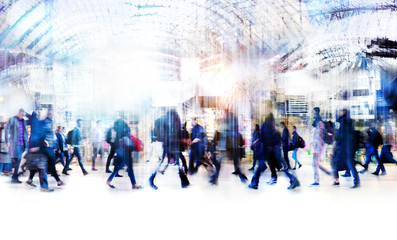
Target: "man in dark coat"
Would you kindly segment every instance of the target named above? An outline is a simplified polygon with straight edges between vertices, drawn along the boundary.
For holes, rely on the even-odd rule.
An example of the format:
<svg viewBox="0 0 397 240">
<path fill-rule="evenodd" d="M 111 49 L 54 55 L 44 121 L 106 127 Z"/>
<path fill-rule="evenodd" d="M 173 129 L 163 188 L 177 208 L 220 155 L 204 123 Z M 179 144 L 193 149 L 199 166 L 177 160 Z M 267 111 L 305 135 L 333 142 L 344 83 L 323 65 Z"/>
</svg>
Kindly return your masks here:
<svg viewBox="0 0 397 240">
<path fill-rule="evenodd" d="M 356 171 L 354 160 L 355 153 L 354 140 L 354 132 L 353 123 L 350 117 L 349 113 L 347 109 L 343 109 L 340 113 L 340 117 L 336 120 L 340 125 L 338 130 L 337 135 L 335 146 L 333 165 L 334 179 L 335 177 L 334 185 L 339 186 L 339 176 L 338 171 L 348 169 L 352 173 L 354 180 L 354 184 L 352 188 L 358 188 L 360 185 L 360 181 L 357 170 Z"/>
<path fill-rule="evenodd" d="M 268 161 L 269 166 L 271 170 L 271 180 L 267 183 L 272 184 L 277 183 L 277 176 L 276 167 L 279 165 L 284 165 L 284 171 L 290 180 L 290 185 L 287 189 L 293 189 L 301 185 L 300 184 L 296 177 L 291 174 L 286 164 L 281 162 L 283 160 L 281 157 L 281 138 L 280 133 L 276 131 L 275 126 L 275 121 L 272 113 L 269 113 L 266 117 L 265 121 L 261 128 L 261 135 L 260 139 L 261 145 L 261 152 L 262 156 L 259 160 L 259 166 L 255 172 L 252 178 L 251 183 L 248 187 L 254 189 L 258 189 L 259 179 L 261 174 L 266 168 L 265 161 Z"/>
<path fill-rule="evenodd" d="M 289 159 L 288 154 L 290 143 L 290 136 L 289 131 L 285 123 L 286 122 L 281 122 L 281 125 L 283 129 L 282 133 L 283 157 L 289 169 L 291 169 L 290 163 Z"/>
</svg>

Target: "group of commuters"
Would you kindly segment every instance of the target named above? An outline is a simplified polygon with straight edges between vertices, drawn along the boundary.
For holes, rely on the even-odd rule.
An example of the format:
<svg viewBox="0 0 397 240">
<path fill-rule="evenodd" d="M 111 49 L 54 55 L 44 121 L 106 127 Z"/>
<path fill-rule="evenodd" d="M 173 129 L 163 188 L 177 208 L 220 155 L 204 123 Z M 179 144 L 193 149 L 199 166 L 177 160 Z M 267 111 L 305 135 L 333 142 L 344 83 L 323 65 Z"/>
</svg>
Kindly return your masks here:
<svg viewBox="0 0 397 240">
<path fill-rule="evenodd" d="M 209 184 L 217 185 L 223 159 L 228 159 L 233 161 L 235 175 L 244 183 L 249 180 L 240 167 L 241 159 L 245 157 L 245 142 L 239 130 L 238 118 L 230 110 L 225 110 L 223 118 L 217 120 L 217 128 L 210 141 L 204 127 L 200 125 L 198 118 L 194 118 L 190 135 L 186 128 L 187 123 L 182 124 L 177 111 L 173 108 L 155 120 L 152 132 L 152 142 L 161 142 L 162 152 L 158 165 L 149 178 L 149 184 L 154 189 L 158 189 L 155 180 L 157 173 L 164 173 L 170 164 L 177 165 L 182 189 L 190 185 L 188 174 L 194 175 L 202 165 L 208 172 Z M 38 108 L 29 115 L 22 109 L 6 123 L 0 123 L 0 171 L 11 176 L 11 183 L 21 183 L 19 176 L 29 169 L 27 184 L 35 187 L 33 180 L 35 173 L 39 173 L 40 186 L 43 191 L 54 191 L 48 186 L 47 173 L 54 177 L 58 186 L 65 185 L 54 167 L 58 161 L 63 165 L 62 173 L 67 176 L 73 158 L 76 157 L 84 176 L 88 174 L 83 165 L 80 147 L 82 139 L 81 133 L 82 119 L 77 119 L 75 128 L 66 134 L 64 127 L 58 126 L 54 134 L 52 109 L 49 108 L 43 120 L 39 120 Z M 356 152 L 362 148 L 366 148 L 366 160 L 360 173 L 366 172 L 372 159 L 376 159 L 378 165 L 374 175 L 386 175 L 384 163 L 397 163 L 393 158 L 391 151 L 393 138 L 390 126 L 388 126 L 384 145 L 382 136 L 372 124 L 367 132 L 367 138 L 359 131 L 354 129 L 352 120 L 347 109 L 341 110 L 337 119 L 338 129 L 335 131 L 335 124 L 330 121 L 323 121 L 320 115 L 320 108 L 316 107 L 313 111 L 312 136 L 311 147 L 313 154 L 313 164 L 314 180 L 311 186 L 320 186 L 320 170 L 333 177 L 335 187 L 339 185 L 339 171 L 346 171 L 342 176 L 346 177 L 353 176 L 354 182 L 353 189 L 360 186 L 359 173 L 355 166 L 359 162 L 355 160 Z M 258 189 L 260 176 L 269 167 L 272 176 L 267 184 L 277 184 L 278 172 L 284 172 L 290 183 L 289 190 L 299 187 L 300 183 L 294 171 L 302 166 L 298 159 L 298 148 L 305 148 L 305 142 L 298 133 L 296 126 L 292 126 L 292 138 L 286 122 L 281 122 L 281 133 L 277 130 L 274 116 L 269 110 L 262 125 L 256 124 L 252 136 L 253 165 L 248 171 L 255 171 L 248 188 Z M 116 188 L 112 183 L 114 177 L 120 177 L 119 171 L 126 166 L 132 189 L 140 189 L 142 186 L 137 185 L 133 169 L 133 152 L 141 150 L 143 145 L 138 138 L 131 133 L 131 129 L 125 121 L 125 115 L 121 112 L 111 128 L 105 133 L 102 129 L 100 120 L 96 121 L 96 126 L 92 131 L 92 171 L 97 171 L 96 162 L 98 155 L 102 158 L 104 140 L 110 145 L 110 151 L 107 159 L 105 172 L 111 173 L 106 183 L 111 188 Z M 320 165 L 326 144 L 334 146 L 331 160 L 332 172 Z M 190 150 L 188 163 L 182 152 Z M 289 159 L 289 151 L 292 151 L 293 168 Z M 114 167 L 113 171 L 109 170 L 112 158 Z M 378 156 L 378 148 L 383 145 L 382 152 Z M 26 161 L 21 165 L 23 154 Z M 29 124 L 30 134 L 26 131 Z"/>
</svg>

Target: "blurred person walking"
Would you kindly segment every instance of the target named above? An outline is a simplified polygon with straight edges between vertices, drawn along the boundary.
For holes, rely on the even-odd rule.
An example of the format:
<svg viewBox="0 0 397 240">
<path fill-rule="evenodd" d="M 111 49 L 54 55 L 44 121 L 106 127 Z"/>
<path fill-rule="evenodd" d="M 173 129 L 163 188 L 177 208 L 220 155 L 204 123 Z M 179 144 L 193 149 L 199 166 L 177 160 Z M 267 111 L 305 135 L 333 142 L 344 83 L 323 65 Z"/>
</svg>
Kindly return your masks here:
<svg viewBox="0 0 397 240">
<path fill-rule="evenodd" d="M 104 140 L 104 133 L 101 127 L 101 120 L 99 120 L 96 122 L 96 126 L 92 131 L 92 142 L 93 150 L 92 167 L 92 171 L 97 171 L 97 168 L 96 170 L 95 166 L 96 159 L 99 153 L 100 156 L 100 160 L 99 163 L 102 159 L 103 155 L 103 149 L 102 145 Z"/>
<path fill-rule="evenodd" d="M 45 119 L 41 121 L 42 125 L 42 130 L 44 133 L 44 140 L 46 141 L 47 145 L 41 149 L 41 152 L 47 156 L 48 160 L 48 165 L 47 165 L 49 173 L 56 179 L 58 186 L 60 186 L 64 185 L 64 184 L 59 177 L 58 173 L 57 173 L 55 165 L 56 163 L 54 147 L 55 145 L 55 136 L 53 130 L 53 112 L 52 107 L 51 107 L 47 109 L 47 114 Z"/>
<path fill-rule="evenodd" d="M 290 180 L 290 185 L 287 189 L 293 189 L 300 186 L 298 179 L 291 173 L 289 171 L 287 164 L 281 156 L 281 148 L 282 138 L 279 132 L 276 131 L 275 126 L 275 120 L 273 114 L 269 113 L 266 117 L 264 123 L 262 124 L 261 131 L 260 139 L 261 145 L 261 156 L 259 159 L 259 166 L 255 172 L 248 187 L 254 189 L 258 189 L 259 181 L 261 173 L 266 169 L 265 161 L 267 161 L 269 165 L 271 172 L 271 178 L 268 184 L 277 184 L 277 175 L 276 168 L 279 167 L 279 168 L 283 167 L 283 170 L 287 176 Z"/>
<path fill-rule="evenodd" d="M 298 143 L 299 135 L 298 135 L 296 126 L 293 126 L 292 129 L 292 135 L 291 148 L 293 152 L 292 154 L 292 158 L 293 158 L 295 162 L 294 167 L 292 170 L 296 170 L 296 166 L 298 165 L 298 168 L 301 168 L 302 164 L 298 161 L 297 155 L 298 149 Z"/>
<path fill-rule="evenodd" d="M 260 145 L 260 128 L 258 124 L 255 124 L 255 126 L 254 130 L 252 134 L 252 142 L 251 147 L 250 147 L 253 152 L 253 164 L 251 168 L 247 170 L 251 171 L 254 171 L 255 169 L 256 164 L 259 158 L 260 150 L 259 143 Z M 289 160 L 288 163 L 289 165 Z"/>
<path fill-rule="evenodd" d="M 338 129 L 335 143 L 334 154 L 332 163 L 334 178 L 334 184 L 332 185 L 338 186 L 340 185 L 339 180 L 339 175 L 338 171 L 344 170 L 348 170 L 352 173 L 354 180 L 354 184 L 351 188 L 356 188 L 360 187 L 360 181 L 357 170 L 356 171 L 354 160 L 355 153 L 357 149 L 355 141 L 353 122 L 351 118 L 347 109 L 340 110 L 340 116 L 337 120 L 339 123 L 339 129 Z"/>
<path fill-rule="evenodd" d="M 6 137 L 5 133 L 6 123 L 4 122 L 0 122 L 0 173 L 4 173 L 3 174 L 8 176 L 11 172 L 12 167 L 11 164 L 11 160 L 8 154 L 8 147 L 6 143 L 5 137 Z"/>
<path fill-rule="evenodd" d="M 191 138 L 190 152 L 189 159 L 189 172 L 192 174 L 196 173 L 201 162 L 203 157 L 204 157 L 205 147 L 204 139 L 206 136 L 204 129 L 200 124 L 199 126 L 199 120 L 196 116 L 193 120 L 193 126 L 190 138 Z"/>
<path fill-rule="evenodd" d="M 132 152 L 136 150 L 136 147 L 130 137 L 130 132 L 129 127 L 125 125 L 121 121 L 117 124 L 123 129 L 118 132 L 121 135 L 118 135 L 118 140 L 115 159 L 114 158 L 115 165 L 114 169 L 112 173 L 109 177 L 107 181 L 108 186 L 112 188 L 117 188 L 111 184 L 112 180 L 123 166 L 127 164 L 127 170 L 130 181 L 132 185 L 132 189 L 141 189 L 141 186 L 137 185 L 133 169 L 133 165 Z"/>
<path fill-rule="evenodd" d="M 70 145 L 71 145 L 73 149 L 73 153 L 72 153 L 70 158 L 67 161 L 62 173 L 66 175 L 70 175 L 67 172 L 70 164 L 75 156 L 77 157 L 79 165 L 81 169 L 84 176 L 88 174 L 88 172 L 86 171 L 82 162 L 82 159 L 80 151 L 80 144 L 82 139 L 81 134 L 82 119 L 77 119 L 75 128 L 69 132 L 67 138 L 71 137 L 70 141 Z"/>
<path fill-rule="evenodd" d="M 28 152 L 25 157 L 26 161 L 25 166 L 29 169 L 30 173 L 28 179 L 26 183 L 33 187 L 37 187 L 33 182 L 33 178 L 36 172 L 39 172 L 39 177 L 41 189 L 43 191 L 50 192 L 54 191 L 48 187 L 47 173 L 48 165 L 49 160 L 47 155 L 48 153 L 44 149 L 49 147 L 49 144 L 46 140 L 46 133 L 43 127 L 43 122 L 38 119 L 36 111 L 32 111 L 34 112 L 29 116 L 29 124 L 31 127 L 31 133 L 29 139 L 29 148 Z"/>
<path fill-rule="evenodd" d="M 70 157 L 67 144 L 66 143 L 66 136 L 64 135 L 65 131 L 65 127 L 58 126 L 57 128 L 56 137 L 56 145 L 55 143 L 56 148 L 55 150 L 56 156 L 56 160 L 57 162 L 58 158 L 64 167 L 69 158 Z"/>
<path fill-rule="evenodd" d="M 20 109 L 17 115 L 10 118 L 7 124 L 5 134 L 5 141 L 8 146 L 9 144 L 9 156 L 12 160 L 12 164 L 14 171 L 11 180 L 12 183 L 22 183 L 18 178 L 18 173 L 21 161 L 22 155 L 26 150 L 28 146 L 28 133 L 26 129 L 26 121 L 24 120 L 25 112 L 23 109 Z"/>
<path fill-rule="evenodd" d="M 185 173 L 186 171 L 183 170 L 180 165 L 179 160 L 181 152 L 180 151 L 180 147 L 182 139 L 181 126 L 181 122 L 180 118 L 178 114 L 173 107 L 168 113 L 159 120 L 163 128 L 158 130 L 164 132 L 164 152 L 167 156 L 169 163 L 172 159 L 178 167 L 178 172 L 181 182 L 181 187 L 185 188 L 190 185 L 189 181 Z M 161 166 L 161 161 L 159 165 L 149 179 L 149 185 L 155 190 L 159 188 L 154 184 L 154 180 L 158 171 Z"/>
<path fill-rule="evenodd" d="M 290 163 L 288 155 L 289 150 L 290 146 L 290 134 L 288 129 L 285 123 L 286 122 L 280 122 L 282 129 L 283 127 L 282 136 L 282 148 L 284 161 L 286 162 L 288 169 L 291 169 Z"/>
<path fill-rule="evenodd" d="M 314 128 L 313 138 L 312 141 L 313 159 L 313 163 L 312 163 L 314 174 L 314 182 L 310 185 L 313 186 L 318 186 L 319 184 L 320 178 L 319 173 L 320 169 L 326 173 L 327 175 L 331 175 L 329 171 L 327 170 L 320 164 L 323 153 L 324 147 L 324 143 L 325 145 L 324 139 L 327 133 L 326 128 L 325 130 L 325 125 L 320 115 L 320 108 L 316 106 L 313 110 L 314 120 L 312 124 Z"/>
<path fill-rule="evenodd" d="M 364 173 L 369 170 L 368 169 L 368 168 L 373 156 L 377 160 L 378 164 L 377 170 L 372 174 L 376 175 L 379 175 L 379 171 L 382 171 L 382 175 L 386 175 L 386 171 L 382 162 L 379 157 L 378 152 L 378 150 L 379 146 L 383 145 L 383 140 L 382 136 L 379 132 L 374 126 L 375 125 L 371 124 L 367 131 L 368 136 L 366 146 L 366 160 L 364 164 L 364 170 L 360 171 L 360 173 Z"/>
</svg>

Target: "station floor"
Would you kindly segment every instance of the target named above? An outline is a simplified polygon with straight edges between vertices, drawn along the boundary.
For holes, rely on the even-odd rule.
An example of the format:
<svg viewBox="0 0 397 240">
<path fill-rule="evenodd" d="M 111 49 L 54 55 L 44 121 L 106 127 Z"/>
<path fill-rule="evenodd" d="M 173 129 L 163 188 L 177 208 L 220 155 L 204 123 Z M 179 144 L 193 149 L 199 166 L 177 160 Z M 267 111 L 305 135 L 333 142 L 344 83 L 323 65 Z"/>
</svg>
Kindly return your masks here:
<svg viewBox="0 0 397 240">
<path fill-rule="evenodd" d="M 288 179 L 281 172 L 277 185 L 266 185 L 269 175 L 268 169 L 263 175 L 258 190 L 248 189 L 248 183 L 243 184 L 236 176 L 231 174 L 233 167 L 231 162 L 225 161 L 222 167 L 218 186 L 209 186 L 207 171 L 203 168 L 195 175 L 189 177 L 192 186 L 181 190 L 176 166 L 170 166 L 164 175 L 158 174 L 155 181 L 159 188 L 156 192 L 148 186 L 148 179 L 157 162 L 153 161 L 134 164 L 137 183 L 143 186 L 143 190 L 132 190 L 126 172 L 121 170 L 122 178 L 115 178 L 113 182 L 117 189 L 111 189 L 105 183 L 108 175 L 101 166 L 98 172 L 89 171 L 89 175 L 84 176 L 77 165 L 73 165 L 70 176 L 60 176 L 67 185 L 57 188 L 54 178 L 49 177 L 50 186 L 56 190 L 51 193 L 40 192 L 39 188 L 32 188 L 25 183 L 27 176 L 21 177 L 22 184 L 10 184 L 10 177 L 0 176 L 0 239 L 167 239 L 361 239 L 397 239 L 397 165 L 386 165 L 388 175 L 376 177 L 369 173 L 361 175 L 362 187 L 358 189 L 350 189 L 352 178 L 341 178 L 341 187 L 333 187 L 331 177 L 321 174 L 320 187 L 310 187 L 313 177 L 310 156 L 302 157 L 303 167 L 295 172 L 303 186 L 295 190 L 287 190 Z M 250 180 L 253 173 L 246 170 L 251 166 L 243 162 L 242 167 Z M 371 165 L 369 170 L 374 170 L 376 165 Z M 58 171 L 61 171 L 61 165 L 57 165 Z"/>
</svg>

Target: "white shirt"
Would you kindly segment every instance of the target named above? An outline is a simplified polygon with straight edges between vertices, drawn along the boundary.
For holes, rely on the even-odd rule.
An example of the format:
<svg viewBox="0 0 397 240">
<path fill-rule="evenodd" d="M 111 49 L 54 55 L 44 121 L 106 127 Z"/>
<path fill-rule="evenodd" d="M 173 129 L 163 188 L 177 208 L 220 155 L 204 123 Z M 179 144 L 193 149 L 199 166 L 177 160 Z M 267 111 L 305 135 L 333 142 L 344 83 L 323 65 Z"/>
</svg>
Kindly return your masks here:
<svg viewBox="0 0 397 240">
<path fill-rule="evenodd" d="M 104 133 L 102 129 L 98 127 L 95 127 L 92 131 L 92 142 L 95 143 L 100 143 L 104 141 Z"/>
</svg>

